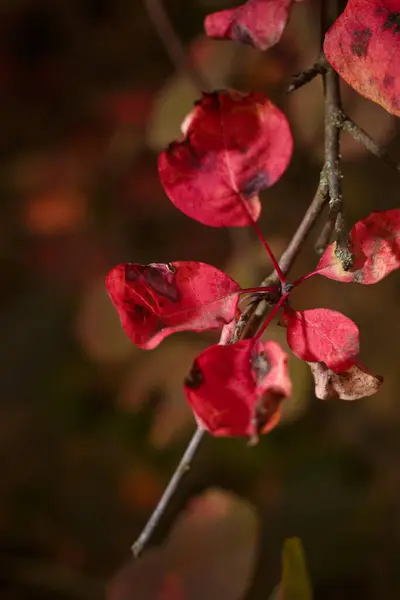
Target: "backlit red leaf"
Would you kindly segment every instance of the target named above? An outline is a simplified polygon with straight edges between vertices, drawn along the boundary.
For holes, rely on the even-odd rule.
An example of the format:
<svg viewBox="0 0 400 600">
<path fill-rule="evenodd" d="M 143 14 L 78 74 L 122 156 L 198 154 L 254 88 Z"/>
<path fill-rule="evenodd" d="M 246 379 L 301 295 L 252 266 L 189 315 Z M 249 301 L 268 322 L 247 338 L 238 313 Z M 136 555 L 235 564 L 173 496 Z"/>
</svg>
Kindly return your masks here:
<svg viewBox="0 0 400 600">
<path fill-rule="evenodd" d="M 256 436 L 260 433 L 266 433 L 279 422 L 281 401 L 291 395 L 291 385 L 287 364 L 288 359 L 287 355 L 276 342 L 270 341 L 263 343 L 258 340 L 250 339 L 226 346 L 218 345 L 210 346 L 196 358 L 189 376 L 185 381 L 185 395 L 199 422 L 212 434 L 218 436 Z"/>
<path fill-rule="evenodd" d="M 317 398 L 324 400 L 331 399 L 354 400 L 372 395 L 378 392 L 383 381 L 381 376 L 371 374 L 365 368 L 360 365 L 352 365 L 347 371 L 336 373 L 331 370 L 323 363 L 309 363 L 315 383 L 315 394 Z"/>
<path fill-rule="evenodd" d="M 276 44 L 280 39 L 289 17 L 289 12 L 294 0 L 249 0 L 236 8 L 221 11 L 207 16 L 204 23 L 206 34 L 211 37 L 232 39 L 255 47 L 264 51 Z"/>
<path fill-rule="evenodd" d="M 324 49 L 327 59 L 333 67 L 346 82 L 358 92 L 367 98 L 381 105 L 390 113 L 400 116 L 400 4 L 398 0 L 349 0 L 345 10 L 327 33 L 325 38 Z"/>
<path fill-rule="evenodd" d="M 354 267 L 349 271 L 344 271 L 339 260 L 335 254 L 336 242 L 332 243 L 326 250 L 322 256 L 315 272 L 328 278 L 343 282 L 352 282 L 361 283 L 366 285 L 378 282 L 400 266 L 400 209 L 373 212 L 366 218 L 356 223 L 351 231 L 350 236 L 355 256 Z"/>
<path fill-rule="evenodd" d="M 184 138 L 171 144 L 159 157 L 159 174 L 166 193 L 177 208 L 194 219 L 209 226 L 245 226 L 258 218 L 261 210 L 258 192 L 273 185 L 285 171 L 291 158 L 293 142 L 291 132 L 286 117 L 264 94 L 256 93 L 245 95 L 229 91 L 222 93 L 205 94 L 185 120 L 182 126 Z"/>
<path fill-rule="evenodd" d="M 109 294 L 119 314 L 123 328 L 134 343 L 141 348 L 151 349 L 158 345 L 162 339 L 174 332 L 185 330 L 201 330 L 221 327 L 234 319 L 238 298 L 239 285 L 224 273 L 212 266 L 198 262 L 178 262 L 165 264 L 157 263 L 142 265 L 129 263 L 121 264 L 112 269 L 105 280 Z"/>
<path fill-rule="evenodd" d="M 359 351 L 359 335 L 358 328 L 352 320 L 339 312 L 327 309 L 314 309 L 302 311 L 295 311 L 286 307 L 283 320 L 287 328 L 287 340 L 290 347 L 296 356 L 308 362 L 323 362 L 331 369 L 336 372 L 347 370 L 354 362 Z"/>
</svg>

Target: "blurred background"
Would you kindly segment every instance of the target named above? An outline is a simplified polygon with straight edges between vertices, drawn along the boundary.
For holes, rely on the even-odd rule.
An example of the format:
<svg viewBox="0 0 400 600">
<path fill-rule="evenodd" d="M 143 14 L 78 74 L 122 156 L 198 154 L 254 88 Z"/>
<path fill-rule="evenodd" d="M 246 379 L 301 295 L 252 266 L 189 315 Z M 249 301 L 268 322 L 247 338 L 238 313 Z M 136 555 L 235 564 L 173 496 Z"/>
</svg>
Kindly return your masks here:
<svg viewBox="0 0 400 600">
<path fill-rule="evenodd" d="M 252 449 L 242 440 L 207 439 L 153 539 L 161 549 L 149 552 L 137 566 L 129 565 L 130 546 L 154 508 L 194 429 L 193 419 L 182 394 L 182 382 L 196 354 L 217 339 L 217 332 L 175 334 L 150 353 L 136 349 L 124 334 L 105 290 L 104 279 L 109 269 L 123 260 L 141 263 L 197 259 L 220 267 L 245 287 L 255 285 L 271 270 L 268 258 L 251 231 L 207 228 L 179 213 L 167 199 L 157 178 L 158 152 L 179 135 L 179 126 L 199 94 L 187 74 L 171 63 L 140 0 L 0 0 L 0 320 L 0 597 L 6 600 L 88 600 L 108 596 L 114 600 L 268 599 L 279 579 L 282 542 L 287 536 L 298 535 L 303 539 L 316 600 L 398 599 L 400 594 L 400 503 L 399 320 L 400 276 L 395 273 L 376 286 L 363 287 L 314 278 L 295 291 L 296 308 L 327 307 L 343 311 L 360 325 L 363 363 L 386 379 L 380 394 L 355 403 L 316 401 L 310 374 L 304 362 L 290 358 L 294 395 L 287 403 L 282 424 Z M 281 43 L 265 54 L 231 42 L 206 40 L 201 26 L 206 13 L 235 5 L 229 0 L 164 0 L 171 21 L 191 60 L 215 90 L 227 87 L 266 92 L 288 115 L 295 138 L 295 153 L 287 174 L 263 196 L 262 229 L 276 254 L 282 253 L 316 190 L 323 153 L 323 109 L 321 81 L 316 81 L 290 96 L 284 95 L 289 76 L 314 62 L 319 42 L 317 2 L 297 3 Z M 350 224 L 376 210 L 398 207 L 399 175 L 344 135 L 342 152 L 347 216 Z M 398 122 L 378 106 L 359 97 L 343 85 L 343 100 L 347 113 L 399 158 Z M 304 274 L 317 263 L 311 240 L 296 263 L 292 276 Z M 271 325 L 267 335 L 284 344 L 284 329 Z"/>
</svg>

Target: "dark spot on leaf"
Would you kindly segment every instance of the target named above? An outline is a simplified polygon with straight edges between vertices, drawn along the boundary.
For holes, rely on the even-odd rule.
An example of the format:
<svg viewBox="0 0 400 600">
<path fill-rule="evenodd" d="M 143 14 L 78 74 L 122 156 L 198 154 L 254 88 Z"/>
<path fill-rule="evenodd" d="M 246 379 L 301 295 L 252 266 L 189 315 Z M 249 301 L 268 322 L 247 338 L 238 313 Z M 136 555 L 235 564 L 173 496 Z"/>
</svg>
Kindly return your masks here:
<svg viewBox="0 0 400 600">
<path fill-rule="evenodd" d="M 395 84 L 395 78 L 392 76 L 388 75 L 384 77 L 383 82 L 383 86 L 387 88 L 393 88 Z"/>
<path fill-rule="evenodd" d="M 126 264 L 125 267 L 125 280 L 129 282 L 133 282 L 137 280 L 139 275 L 138 271 L 136 266 L 128 264 Z"/>
<path fill-rule="evenodd" d="M 145 306 L 137 304 L 134 305 L 134 310 L 136 314 L 136 316 L 147 318 L 148 317 L 152 314 L 151 313 Z"/>
<path fill-rule="evenodd" d="M 223 94 L 225 90 L 220 90 L 222 91 L 204 92 L 203 91 L 202 98 L 194 102 L 194 106 L 203 105 L 203 109 L 206 106 L 210 106 L 216 110 L 219 110 L 221 105 L 221 94 Z"/>
<path fill-rule="evenodd" d="M 363 29 L 355 29 L 353 32 L 353 42 L 351 48 L 352 53 L 359 57 L 363 56 L 367 53 L 368 45 L 372 36 L 372 32 L 370 28 L 365 28 Z"/>
<path fill-rule="evenodd" d="M 197 360 L 195 360 L 189 374 L 184 381 L 184 385 L 192 389 L 198 389 L 205 381 L 203 373 L 200 368 L 198 364 Z"/>
<path fill-rule="evenodd" d="M 372 76 L 368 78 L 368 82 L 369 84 L 372 88 L 380 84 L 377 77 L 373 76 Z"/>
<path fill-rule="evenodd" d="M 175 273 L 170 272 L 167 267 L 166 272 L 162 272 L 157 268 L 150 266 L 146 266 L 143 272 L 143 277 L 145 281 L 156 293 L 161 295 L 173 302 L 178 302 L 181 296 L 175 281 Z"/>
<path fill-rule="evenodd" d="M 243 24 L 235 23 L 232 28 L 232 38 L 244 44 L 256 46 L 256 44 L 249 29 L 247 29 Z"/>
<path fill-rule="evenodd" d="M 264 172 L 259 172 L 244 184 L 241 189 L 241 193 L 245 196 L 249 197 L 253 197 L 257 192 L 268 187 L 269 187 L 269 180 L 267 174 Z"/>
<path fill-rule="evenodd" d="M 201 170 L 202 166 L 202 161 L 206 155 L 206 151 L 201 151 L 199 146 L 192 142 L 192 131 L 189 129 L 185 138 L 179 142 L 174 142 L 168 147 L 167 152 L 170 152 L 172 161 L 178 160 L 178 164 L 182 164 L 186 168 L 190 168 L 196 170 Z M 184 159 L 183 160 L 181 151 L 185 151 Z"/>
<path fill-rule="evenodd" d="M 394 33 L 400 33 L 400 12 L 390 12 L 387 17 L 386 20 L 382 26 L 383 31 L 387 30 L 392 29 Z"/>
</svg>

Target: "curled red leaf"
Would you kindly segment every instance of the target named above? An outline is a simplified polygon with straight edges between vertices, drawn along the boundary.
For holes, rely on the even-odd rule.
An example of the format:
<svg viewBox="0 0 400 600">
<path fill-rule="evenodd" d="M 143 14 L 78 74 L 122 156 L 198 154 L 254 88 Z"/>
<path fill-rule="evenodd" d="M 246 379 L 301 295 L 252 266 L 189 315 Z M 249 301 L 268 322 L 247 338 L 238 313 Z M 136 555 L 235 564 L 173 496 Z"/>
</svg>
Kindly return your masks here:
<svg viewBox="0 0 400 600">
<path fill-rule="evenodd" d="M 400 208 L 386 211 L 377 211 L 370 214 L 367 218 L 357 222 L 351 230 L 350 237 L 355 256 L 353 268 L 349 271 L 344 271 L 340 261 L 335 255 L 336 242 L 332 243 L 325 251 L 320 260 L 316 270 L 317 273 L 331 279 L 343 282 L 354 282 L 368 285 L 378 282 L 400 266 Z"/>
<path fill-rule="evenodd" d="M 398 0 L 349 0 L 345 9 L 325 36 L 324 49 L 325 55 L 332 66 L 347 83 L 363 96 L 381 105 L 389 112 L 400 117 L 400 6 Z"/>
<path fill-rule="evenodd" d="M 159 173 L 162 184 L 168 196 L 175 206 L 191 218 L 210 226 L 245 226 L 258 218 L 261 210 L 258 192 L 273 185 L 285 171 L 291 158 L 293 143 L 290 128 L 285 116 L 264 94 L 256 93 L 246 95 L 228 91 L 223 93 L 205 94 L 185 120 L 182 127 L 184 138 L 171 144 L 159 157 Z"/>
<path fill-rule="evenodd" d="M 286 307 L 283 319 L 287 329 L 287 341 L 294 354 L 304 361 L 311 362 L 323 362 L 331 369 L 336 372 L 345 371 L 354 363 L 359 351 L 359 330 L 353 321 L 339 312 L 328 309 L 313 309 L 302 311 L 296 311 Z"/>
<path fill-rule="evenodd" d="M 211 37 L 220 38 L 226 38 L 250 45 L 264 51 L 276 44 L 280 39 L 288 20 L 290 9 L 295 0 L 246 0 L 248 1 L 236 8 L 225 10 L 208 15 L 204 23 L 206 34 Z"/>
<path fill-rule="evenodd" d="M 157 263 L 142 265 L 129 263 L 121 264 L 112 269 L 106 279 L 107 290 L 119 314 L 122 326 L 133 342 L 138 346 L 145 349 L 153 349 L 167 336 L 177 331 L 190 330 L 197 331 L 221 327 L 229 322 L 234 318 L 238 300 L 239 285 L 219 269 L 204 263 L 179 261 L 166 264 Z"/>
<path fill-rule="evenodd" d="M 258 340 L 250 339 L 226 346 L 218 345 L 210 346 L 196 358 L 189 376 L 185 381 L 185 395 L 199 422 L 211 433 L 216 436 L 249 436 L 253 438 L 261 433 L 265 433 L 273 428 L 279 420 L 281 401 L 291 395 L 291 385 L 287 365 L 288 359 L 287 355 L 276 342 L 270 341 L 263 343 Z"/>
<path fill-rule="evenodd" d="M 316 397 L 323 400 L 332 399 L 340 399 L 350 401 L 373 395 L 378 392 L 383 381 L 382 376 L 370 374 L 365 368 L 360 365 L 352 365 L 347 371 L 336 373 L 331 370 L 323 363 L 309 363 L 310 368 L 315 382 L 315 393 Z"/>
</svg>

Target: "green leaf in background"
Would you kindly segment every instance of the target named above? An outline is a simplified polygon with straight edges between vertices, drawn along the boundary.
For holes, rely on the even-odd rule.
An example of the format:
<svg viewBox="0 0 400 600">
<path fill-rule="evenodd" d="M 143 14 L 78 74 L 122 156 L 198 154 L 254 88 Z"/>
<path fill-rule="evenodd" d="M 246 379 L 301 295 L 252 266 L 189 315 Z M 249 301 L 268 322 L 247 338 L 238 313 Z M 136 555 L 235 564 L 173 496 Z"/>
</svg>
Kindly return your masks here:
<svg viewBox="0 0 400 600">
<path fill-rule="evenodd" d="M 270 600 L 312 600 L 313 596 L 310 580 L 308 575 L 303 547 L 300 538 L 294 537 L 286 540 L 284 544 L 282 555 L 282 580 L 271 596 Z"/>
</svg>

